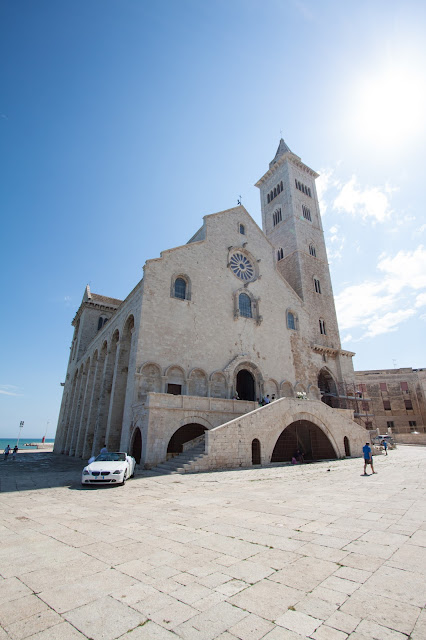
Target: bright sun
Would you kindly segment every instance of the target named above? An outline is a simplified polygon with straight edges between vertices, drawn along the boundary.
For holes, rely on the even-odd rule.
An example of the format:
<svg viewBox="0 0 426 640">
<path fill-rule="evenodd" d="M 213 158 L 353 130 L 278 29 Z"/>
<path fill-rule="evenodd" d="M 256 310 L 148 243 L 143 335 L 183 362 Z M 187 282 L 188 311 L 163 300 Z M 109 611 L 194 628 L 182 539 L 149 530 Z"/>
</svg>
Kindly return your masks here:
<svg viewBox="0 0 426 640">
<path fill-rule="evenodd" d="M 426 99 L 426 82 L 425 75 L 409 67 L 405 68 L 395 66 L 380 73 L 372 73 L 364 77 L 356 88 L 356 96 L 352 105 L 352 119 L 355 136 L 366 138 L 381 145 L 394 147 L 411 141 L 415 136 L 423 134 L 425 127 Z"/>
</svg>

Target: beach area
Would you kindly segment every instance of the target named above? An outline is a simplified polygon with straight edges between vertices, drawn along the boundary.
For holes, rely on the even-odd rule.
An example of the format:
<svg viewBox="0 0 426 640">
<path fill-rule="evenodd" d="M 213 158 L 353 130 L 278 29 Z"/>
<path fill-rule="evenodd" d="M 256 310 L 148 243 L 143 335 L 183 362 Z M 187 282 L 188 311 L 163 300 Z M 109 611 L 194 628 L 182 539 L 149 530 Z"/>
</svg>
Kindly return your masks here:
<svg viewBox="0 0 426 640">
<path fill-rule="evenodd" d="M 33 439 L 27 438 L 25 439 L 19 439 L 19 443 L 18 447 L 20 453 L 27 451 L 33 451 L 38 450 L 37 445 L 43 445 L 42 449 L 53 451 L 54 439 L 46 439 L 44 444 L 41 439 Z M 12 450 L 17 443 L 18 439 L 16 436 L 12 438 L 0 438 L 0 454 L 3 452 L 8 444 Z"/>
<path fill-rule="evenodd" d="M 41 451 L 18 454 L 16 461 L 0 461 L 0 638 L 16 640 L 273 640 L 369 640 L 373 638 L 399 640 L 425 640 L 426 631 L 426 447 L 401 447 L 375 458 L 376 475 L 363 476 L 363 462 L 360 458 L 326 461 L 310 465 L 261 467 L 209 473 L 160 475 L 141 470 L 125 486 L 80 486 L 83 460 Z"/>
</svg>

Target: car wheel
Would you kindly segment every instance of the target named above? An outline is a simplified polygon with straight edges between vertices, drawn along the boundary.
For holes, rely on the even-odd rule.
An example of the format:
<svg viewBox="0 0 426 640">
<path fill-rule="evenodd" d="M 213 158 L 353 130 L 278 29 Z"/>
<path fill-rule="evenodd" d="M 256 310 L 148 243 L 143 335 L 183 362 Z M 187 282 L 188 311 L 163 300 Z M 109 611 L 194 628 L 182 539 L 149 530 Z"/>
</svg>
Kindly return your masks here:
<svg viewBox="0 0 426 640">
<path fill-rule="evenodd" d="M 123 480 L 121 484 L 123 485 L 121 486 L 124 486 L 127 479 L 127 471 L 125 471 L 123 478 Z"/>
</svg>

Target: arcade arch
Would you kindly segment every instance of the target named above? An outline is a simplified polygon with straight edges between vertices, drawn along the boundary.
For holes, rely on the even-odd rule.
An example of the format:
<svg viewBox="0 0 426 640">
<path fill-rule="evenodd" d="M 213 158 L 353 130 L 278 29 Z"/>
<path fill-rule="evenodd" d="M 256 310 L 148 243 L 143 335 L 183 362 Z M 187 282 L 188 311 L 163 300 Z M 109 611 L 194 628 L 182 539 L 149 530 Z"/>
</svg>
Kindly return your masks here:
<svg viewBox="0 0 426 640">
<path fill-rule="evenodd" d="M 337 455 L 332 443 L 321 428 L 309 420 L 297 420 L 286 427 L 279 436 L 274 447 L 271 458 L 271 462 L 285 462 L 290 461 L 298 449 L 303 455 L 305 461 L 310 461 L 326 459 L 336 459 Z"/>
</svg>

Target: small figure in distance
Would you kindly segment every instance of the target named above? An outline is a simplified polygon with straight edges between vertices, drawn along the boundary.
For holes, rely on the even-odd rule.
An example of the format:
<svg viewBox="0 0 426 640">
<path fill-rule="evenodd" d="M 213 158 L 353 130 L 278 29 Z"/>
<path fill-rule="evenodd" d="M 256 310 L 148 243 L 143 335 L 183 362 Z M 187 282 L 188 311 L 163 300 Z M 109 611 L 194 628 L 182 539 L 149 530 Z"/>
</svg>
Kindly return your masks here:
<svg viewBox="0 0 426 640">
<path fill-rule="evenodd" d="M 12 457 L 13 462 L 16 458 L 16 456 L 18 451 L 18 447 L 16 444 L 15 447 L 13 448 Z"/>
<path fill-rule="evenodd" d="M 304 462 L 304 458 L 303 454 L 299 448 L 297 448 L 294 454 L 294 457 L 299 464 L 300 462 L 300 464 Z"/>
<path fill-rule="evenodd" d="M 370 475 L 366 473 L 366 470 L 367 464 L 371 465 L 372 473 L 375 474 L 372 457 L 372 451 L 370 446 L 368 442 L 367 442 L 363 448 L 364 464 L 364 475 Z"/>
<path fill-rule="evenodd" d="M 105 443 L 104 446 L 101 448 L 100 453 L 101 454 L 109 453 L 108 452 L 107 446 Z"/>
<path fill-rule="evenodd" d="M 264 404 L 268 404 L 270 403 L 270 399 L 269 395 L 266 395 L 263 400 L 264 400 Z"/>
<path fill-rule="evenodd" d="M 235 392 L 233 396 L 233 399 L 238 400 L 240 399 L 237 392 Z"/>
<path fill-rule="evenodd" d="M 4 461 L 7 461 L 9 454 L 11 449 L 9 443 L 4 450 Z"/>
<path fill-rule="evenodd" d="M 383 446 L 386 457 L 388 454 L 387 455 L 388 444 L 385 438 L 383 441 Z"/>
<path fill-rule="evenodd" d="M 271 402 L 275 401 L 275 399 L 276 399 L 274 394 L 273 393 L 271 400 Z"/>
</svg>

